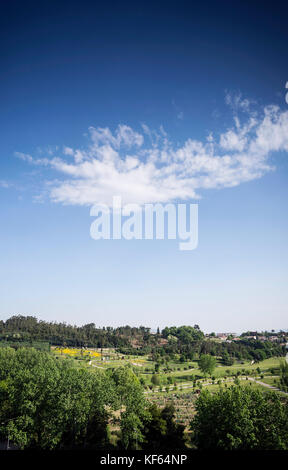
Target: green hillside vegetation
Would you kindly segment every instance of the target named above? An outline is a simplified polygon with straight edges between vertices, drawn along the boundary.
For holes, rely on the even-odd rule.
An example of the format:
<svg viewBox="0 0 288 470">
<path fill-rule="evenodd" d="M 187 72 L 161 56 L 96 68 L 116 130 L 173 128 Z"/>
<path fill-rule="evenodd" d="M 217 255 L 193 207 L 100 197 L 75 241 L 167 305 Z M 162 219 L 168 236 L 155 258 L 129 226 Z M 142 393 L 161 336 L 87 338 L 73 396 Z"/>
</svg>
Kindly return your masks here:
<svg viewBox="0 0 288 470">
<path fill-rule="evenodd" d="M 11 443 L 19 449 L 148 449 L 159 450 L 175 448 L 256 449 L 288 449 L 287 434 L 288 365 L 284 358 L 286 351 L 282 333 L 277 342 L 244 337 L 236 342 L 223 342 L 213 336 L 206 338 L 198 325 L 166 328 L 153 335 L 147 327 L 96 328 L 94 324 L 81 327 L 39 321 L 33 317 L 15 316 L 5 322 L 0 322 L 0 442 Z M 238 414 L 233 415 L 233 406 L 243 402 L 247 421 L 247 432 L 239 430 L 236 423 Z M 273 426 L 260 417 L 263 410 L 273 416 Z M 214 433 L 209 429 L 208 422 L 213 418 L 219 425 Z M 211 437 L 205 440 L 205 428 Z M 255 435 L 248 439 L 248 429 Z M 223 420 L 223 413 L 231 417 Z M 261 434 L 261 426 L 268 430 Z"/>
</svg>

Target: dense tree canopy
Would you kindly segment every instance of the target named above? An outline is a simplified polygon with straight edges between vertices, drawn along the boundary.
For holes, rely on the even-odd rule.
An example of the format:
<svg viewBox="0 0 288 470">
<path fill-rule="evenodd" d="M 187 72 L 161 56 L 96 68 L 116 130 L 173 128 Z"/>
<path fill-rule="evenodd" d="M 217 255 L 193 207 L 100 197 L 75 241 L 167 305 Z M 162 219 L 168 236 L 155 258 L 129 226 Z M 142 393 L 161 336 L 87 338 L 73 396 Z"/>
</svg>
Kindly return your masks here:
<svg viewBox="0 0 288 470">
<path fill-rule="evenodd" d="M 96 448 L 108 445 L 107 434 L 107 424 L 113 410 L 123 410 L 121 425 L 123 432 L 122 438 L 128 448 L 131 438 L 123 423 L 130 419 L 141 418 L 145 416 L 146 404 L 141 386 L 130 368 L 120 367 L 114 371 L 105 372 L 99 371 L 91 372 L 83 368 L 75 367 L 69 359 L 63 360 L 58 360 L 48 353 L 37 351 L 32 348 L 14 350 L 10 348 L 0 348 L 0 436 L 3 440 L 8 438 L 20 448 L 39 448 L 43 449 L 66 448 Z"/>
<path fill-rule="evenodd" d="M 154 404 L 149 406 L 149 413 L 148 418 L 144 423 L 143 433 L 144 437 L 142 448 L 151 451 L 158 451 L 170 449 L 182 449 L 185 447 L 184 432 L 184 426 L 180 425 L 175 422 L 175 409 L 173 405 L 167 405 L 161 410 Z"/>
<path fill-rule="evenodd" d="M 193 341 L 200 340 L 204 338 L 204 333 L 200 330 L 198 325 L 193 326 L 195 327 L 189 326 L 171 327 L 167 327 L 162 330 L 162 334 L 164 338 L 169 338 L 169 336 L 173 336 L 175 337 L 182 342 L 185 343 Z"/>
<path fill-rule="evenodd" d="M 149 328 L 143 326 L 137 327 L 124 326 L 116 328 L 108 327 L 99 328 L 93 323 L 79 327 L 61 323 L 39 321 L 36 317 L 16 315 L 5 321 L 0 321 L 0 345 L 9 345 L 13 347 L 30 346 L 44 350 L 49 350 L 49 344 L 60 346 L 107 348 L 112 347 L 117 348 L 119 352 L 139 355 L 150 354 L 154 357 L 165 356 L 172 358 L 179 354 L 183 362 L 194 359 L 196 355 L 206 354 L 223 357 L 223 361 L 227 366 L 235 360 L 250 360 L 259 361 L 274 356 L 284 356 L 286 352 L 285 345 L 271 342 L 268 335 L 265 342 L 252 338 L 244 338 L 236 342 L 219 342 L 204 337 L 204 333 L 200 329 L 199 325 L 174 327 L 167 327 L 157 334 L 152 334 Z"/>
<path fill-rule="evenodd" d="M 270 450 L 288 450 L 288 409 L 287 400 L 283 403 L 275 393 L 263 393 L 250 387 L 235 386 L 225 389 L 221 389 L 217 394 L 212 394 L 206 390 L 202 392 L 196 403 L 196 414 L 191 424 L 194 443 L 198 449 L 203 450 L 215 449 L 222 450 L 251 450 L 255 449 Z"/>
</svg>

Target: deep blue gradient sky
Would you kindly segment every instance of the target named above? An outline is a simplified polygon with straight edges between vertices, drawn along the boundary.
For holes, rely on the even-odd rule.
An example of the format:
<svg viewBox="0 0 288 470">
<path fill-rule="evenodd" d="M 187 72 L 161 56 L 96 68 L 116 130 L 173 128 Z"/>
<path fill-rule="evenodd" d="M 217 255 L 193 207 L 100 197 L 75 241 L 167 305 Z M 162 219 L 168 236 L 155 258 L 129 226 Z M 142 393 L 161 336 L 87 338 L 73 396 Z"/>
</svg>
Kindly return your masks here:
<svg viewBox="0 0 288 470">
<path fill-rule="evenodd" d="M 94 241 L 89 234 L 91 221 L 88 205 L 66 204 L 53 201 L 46 189 L 47 183 L 64 177 L 53 169 L 17 157 L 17 152 L 37 158 L 49 158 L 65 146 L 75 149 L 87 147 L 88 127 L 109 127 L 113 133 L 119 124 L 125 124 L 140 133 L 142 123 L 157 131 L 162 125 L 174 146 L 182 146 L 188 138 L 204 142 L 211 131 L 218 136 L 233 125 L 233 111 L 225 102 L 228 93 L 246 99 L 258 110 L 274 103 L 284 114 L 288 109 L 285 99 L 285 84 L 288 80 L 287 46 L 288 42 L 287 13 L 282 2 L 266 5 L 261 2 L 203 2 L 195 6 L 190 2 L 36 2 L 1 2 L 0 15 L 1 76 L 0 99 L 0 208 L 1 212 L 0 317 L 7 318 L 13 314 L 31 314 L 43 319 L 80 324 L 92 322 L 98 325 L 142 324 L 153 327 L 177 324 L 198 324 L 206 331 L 232 331 L 287 328 L 287 198 L 288 156 L 283 144 L 279 151 L 269 153 L 269 161 L 275 169 L 234 187 L 213 188 L 200 192 L 199 211 L 199 247 L 193 252 L 179 252 L 177 241 Z"/>
</svg>

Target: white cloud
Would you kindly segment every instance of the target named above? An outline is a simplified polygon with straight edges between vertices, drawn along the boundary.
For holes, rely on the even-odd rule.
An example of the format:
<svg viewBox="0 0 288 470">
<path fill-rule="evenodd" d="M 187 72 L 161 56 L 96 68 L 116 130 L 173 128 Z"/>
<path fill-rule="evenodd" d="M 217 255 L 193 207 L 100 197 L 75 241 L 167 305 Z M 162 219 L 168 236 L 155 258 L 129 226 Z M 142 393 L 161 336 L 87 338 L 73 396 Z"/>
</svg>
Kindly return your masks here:
<svg viewBox="0 0 288 470">
<path fill-rule="evenodd" d="M 30 162 L 31 163 L 35 163 L 35 161 L 31 155 L 20 152 L 15 152 L 15 156 L 20 159 L 24 161 Z"/>
<path fill-rule="evenodd" d="M 244 112 L 251 112 L 250 109 L 251 109 L 251 105 L 255 104 L 255 101 L 248 100 L 247 98 L 243 98 L 241 92 L 233 93 L 226 91 L 225 98 L 225 103 L 235 112 L 241 111 Z"/>
<path fill-rule="evenodd" d="M 47 186 L 51 200 L 59 203 L 78 205 L 91 205 L 97 202 L 111 204 L 114 195 L 121 195 L 124 203 L 166 202 L 176 200 L 186 200 L 200 197 L 202 190 L 217 188 L 232 187 L 261 177 L 273 168 L 268 159 L 272 152 L 288 151 L 288 111 L 281 111 L 277 106 L 268 106 L 256 114 L 250 111 L 250 102 L 239 97 L 233 98 L 229 94 L 228 104 L 233 106 L 233 125 L 218 136 L 210 133 L 204 142 L 190 138 L 182 145 L 173 145 L 162 127 L 157 131 L 151 130 L 146 124 L 142 124 L 142 134 L 125 125 L 119 125 L 114 133 L 110 128 L 90 128 L 89 143 L 85 149 L 73 149 L 65 146 L 61 156 L 49 156 L 45 158 L 34 158 L 30 155 L 18 153 L 18 157 L 30 163 L 51 168 L 57 175 L 57 179 L 49 179 Z M 235 109 L 245 110 L 245 119 L 241 121 Z"/>
<path fill-rule="evenodd" d="M 114 136 L 109 128 L 99 128 L 90 127 L 89 129 L 91 136 L 91 138 L 97 148 L 100 144 L 109 145 L 119 149 L 122 145 L 128 148 L 135 146 L 139 147 L 143 144 L 144 140 L 142 135 L 136 132 L 130 127 L 126 125 L 119 125 L 115 132 Z"/>
<path fill-rule="evenodd" d="M 64 147 L 63 149 L 63 153 L 64 155 L 68 155 L 73 156 L 74 154 L 74 150 L 70 147 Z"/>
<path fill-rule="evenodd" d="M 6 189 L 10 187 L 10 184 L 8 182 L 4 180 L 0 180 L 0 186 L 1 188 L 5 188 Z"/>
</svg>

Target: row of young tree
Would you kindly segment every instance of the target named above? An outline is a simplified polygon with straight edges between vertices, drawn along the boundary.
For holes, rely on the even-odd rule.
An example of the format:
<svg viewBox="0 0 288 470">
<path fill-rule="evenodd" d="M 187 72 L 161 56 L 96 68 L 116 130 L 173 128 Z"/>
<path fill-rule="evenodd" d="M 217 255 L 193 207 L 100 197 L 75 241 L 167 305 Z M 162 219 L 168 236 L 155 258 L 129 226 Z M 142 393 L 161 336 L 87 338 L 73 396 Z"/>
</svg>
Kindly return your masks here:
<svg viewBox="0 0 288 470">
<path fill-rule="evenodd" d="M 288 407 L 286 399 L 281 399 L 274 393 L 263 393 L 250 387 L 235 386 L 231 388 L 223 388 L 217 393 L 202 392 L 196 403 L 196 414 L 190 425 L 191 434 L 188 439 L 183 427 L 175 422 L 175 409 L 171 406 L 160 409 L 145 399 L 143 389 L 130 367 L 121 367 L 105 371 L 97 370 L 92 371 L 77 367 L 74 362 L 68 359 L 57 359 L 49 353 L 28 348 L 19 349 L 3 348 L 0 351 L 0 441 L 12 443 L 21 449 L 91 449 L 112 450 L 116 448 L 158 450 L 183 449 L 189 440 L 189 447 L 197 449 L 288 449 Z M 109 429 L 116 423 L 118 427 L 118 440 L 112 446 Z"/>
</svg>

